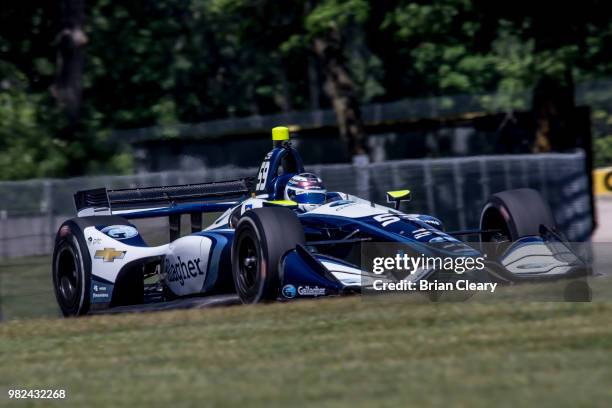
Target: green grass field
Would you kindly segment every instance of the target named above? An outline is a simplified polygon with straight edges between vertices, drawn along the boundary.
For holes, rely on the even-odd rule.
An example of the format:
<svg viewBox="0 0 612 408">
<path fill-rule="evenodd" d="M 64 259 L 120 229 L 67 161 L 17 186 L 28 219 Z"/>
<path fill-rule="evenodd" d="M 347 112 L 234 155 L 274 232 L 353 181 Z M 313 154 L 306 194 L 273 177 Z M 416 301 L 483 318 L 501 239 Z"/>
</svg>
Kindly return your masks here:
<svg viewBox="0 0 612 408">
<path fill-rule="evenodd" d="M 4 320 L 27 318 L 56 317 L 60 315 L 52 288 L 51 273 L 51 258 L 44 256 L 33 257 L 15 258 L 4 261 L 0 260 L 0 313 Z"/>
<path fill-rule="evenodd" d="M 15 321 L 0 326 L 0 388 L 64 388 L 69 396 L 65 403 L 74 406 L 213 406 L 237 405 L 254 406 L 400 406 L 411 405 L 456 406 L 526 405 L 561 406 L 608 406 L 612 398 L 612 305 L 606 304 L 533 303 L 529 304 L 414 304 L 398 301 L 364 301 L 357 297 L 261 306 L 93 317 L 80 319 Z M 23 407 L 23 403 L 0 399 L 0 404 Z"/>
<path fill-rule="evenodd" d="M 401 299 L 364 299 L 356 297 L 255 306 L 88 317 L 79 319 L 31 318 L 24 317 L 57 315 L 55 310 L 42 310 L 44 304 L 53 298 L 47 287 L 39 282 L 40 302 L 19 301 L 19 286 L 3 274 L 3 289 L 15 297 L 5 299 L 4 307 L 16 319 L 0 325 L 0 406 L 26 406 L 34 402 L 7 400 L 7 388 L 45 388 L 66 389 L 69 398 L 61 402 L 38 401 L 38 405 L 105 406 L 408 406 L 528 406 L 609 406 L 612 399 L 612 305 L 608 301 L 585 304 L 554 302 L 432 303 Z M 22 261 L 30 266 L 22 279 L 29 279 L 33 286 L 45 267 Z"/>
</svg>

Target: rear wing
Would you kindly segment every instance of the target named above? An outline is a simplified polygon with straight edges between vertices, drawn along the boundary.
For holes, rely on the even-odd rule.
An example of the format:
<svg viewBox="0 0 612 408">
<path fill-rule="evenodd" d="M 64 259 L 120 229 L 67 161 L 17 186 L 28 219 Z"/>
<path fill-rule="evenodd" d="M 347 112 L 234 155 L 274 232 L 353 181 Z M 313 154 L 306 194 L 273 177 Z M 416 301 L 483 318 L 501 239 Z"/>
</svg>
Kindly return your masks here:
<svg viewBox="0 0 612 408">
<path fill-rule="evenodd" d="M 78 216 L 103 215 L 117 214 L 130 218 L 143 218 L 184 213 L 221 211 L 235 205 L 237 201 L 247 197 L 252 190 L 253 178 L 216 182 L 180 185 L 110 190 L 112 189 L 101 188 L 79 191 L 74 195 L 74 201 Z"/>
</svg>

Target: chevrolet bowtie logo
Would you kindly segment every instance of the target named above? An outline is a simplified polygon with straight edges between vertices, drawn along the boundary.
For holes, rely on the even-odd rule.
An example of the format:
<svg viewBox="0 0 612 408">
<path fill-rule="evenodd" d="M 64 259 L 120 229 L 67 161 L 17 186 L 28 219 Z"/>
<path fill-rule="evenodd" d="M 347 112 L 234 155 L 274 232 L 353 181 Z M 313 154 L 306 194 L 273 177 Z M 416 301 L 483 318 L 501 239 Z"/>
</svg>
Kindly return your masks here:
<svg viewBox="0 0 612 408">
<path fill-rule="evenodd" d="M 103 259 L 105 263 L 106 262 L 114 262 L 115 259 L 123 259 L 126 252 L 127 251 L 118 251 L 113 248 L 105 248 L 102 250 L 97 250 L 95 253 L 94 258 L 97 259 Z"/>
</svg>

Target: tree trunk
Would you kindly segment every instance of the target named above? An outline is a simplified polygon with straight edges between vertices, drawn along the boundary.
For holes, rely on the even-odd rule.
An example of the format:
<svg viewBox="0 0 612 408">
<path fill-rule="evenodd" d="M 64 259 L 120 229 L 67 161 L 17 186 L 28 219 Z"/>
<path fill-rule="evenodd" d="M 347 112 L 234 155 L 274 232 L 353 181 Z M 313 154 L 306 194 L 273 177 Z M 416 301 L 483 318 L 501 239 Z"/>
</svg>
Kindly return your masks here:
<svg viewBox="0 0 612 408">
<path fill-rule="evenodd" d="M 339 128 L 340 135 L 346 146 L 348 155 L 352 158 L 358 155 L 363 155 L 367 153 L 366 140 L 366 135 L 363 124 L 355 85 L 346 67 L 346 63 L 343 53 L 343 43 L 341 34 L 338 30 L 332 29 L 325 36 L 321 36 L 314 39 L 314 51 L 321 63 L 322 70 L 325 77 L 324 89 L 331 101 L 335 112 Z"/>
<path fill-rule="evenodd" d="M 544 77 L 539 79 L 533 91 L 532 108 L 536 123 L 535 141 L 531 150 L 535 153 L 570 150 L 577 147 L 579 135 L 576 128 L 573 79 L 568 69 L 562 82 L 558 78 Z"/>
<path fill-rule="evenodd" d="M 317 70 L 316 61 L 314 57 L 310 56 L 308 58 L 308 71 L 307 69 L 308 77 L 310 108 L 312 110 L 320 110 L 320 97 L 319 93 L 320 87 L 319 75 Z"/>
<path fill-rule="evenodd" d="M 82 88 L 82 80 L 84 61 L 84 47 L 87 42 L 87 38 L 83 30 L 85 17 L 84 6 L 84 0 L 62 0 L 60 5 L 61 11 L 61 28 L 58 38 L 58 46 L 56 66 L 56 78 L 52 91 L 60 106 L 65 112 L 69 120 L 69 127 L 76 128 L 80 115 Z"/>
<path fill-rule="evenodd" d="M 84 47 L 87 42 L 87 38 L 83 30 L 85 17 L 84 8 L 84 0 L 60 0 L 61 27 L 57 40 L 58 44 L 56 66 L 56 78 L 51 90 L 59 105 L 66 115 L 68 122 L 58 133 L 58 137 L 67 143 L 69 163 L 67 170 L 69 175 L 79 175 L 85 172 L 87 160 L 86 159 L 87 141 L 78 139 L 79 134 L 78 130 L 81 108 L 83 67 L 84 63 Z"/>
<path fill-rule="evenodd" d="M 277 95 L 277 103 L 281 108 L 284 113 L 293 111 L 293 106 L 291 100 L 291 94 L 290 90 L 289 83 L 285 66 L 282 62 L 279 65 L 279 74 L 281 89 L 282 90 L 280 95 Z"/>
</svg>

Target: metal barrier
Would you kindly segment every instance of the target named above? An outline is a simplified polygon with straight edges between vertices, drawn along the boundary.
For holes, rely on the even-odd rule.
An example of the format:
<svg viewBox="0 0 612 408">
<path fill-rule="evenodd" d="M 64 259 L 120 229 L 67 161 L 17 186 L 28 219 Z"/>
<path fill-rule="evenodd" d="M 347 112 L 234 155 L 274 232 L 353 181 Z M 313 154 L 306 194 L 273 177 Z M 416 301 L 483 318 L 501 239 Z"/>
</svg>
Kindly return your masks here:
<svg viewBox="0 0 612 408">
<path fill-rule="evenodd" d="M 593 215 L 591 206 L 588 177 L 585 171 L 585 154 L 581 150 L 574 153 L 532 155 L 478 156 L 462 158 L 403 160 L 374 163 L 359 167 L 349 164 L 307 166 L 308 170 L 320 175 L 330 191 L 343 191 L 383 203 L 385 191 L 402 188 L 412 189 L 413 201 L 402 209 L 409 212 L 433 214 L 442 219 L 448 229 L 461 229 L 477 226 L 481 208 L 491 193 L 514 188 L 529 187 L 539 190 L 550 203 L 560 228 L 572 242 L 587 240 L 591 232 Z M 73 193 L 78 190 L 98 187 L 121 188 L 191 183 L 230 179 L 256 175 L 256 168 L 231 168 L 206 169 L 190 172 L 168 172 L 126 176 L 89 177 L 58 180 L 34 180 L 19 182 L 0 182 L 0 258 L 50 254 L 55 233 L 62 221 L 74 215 Z"/>
</svg>

